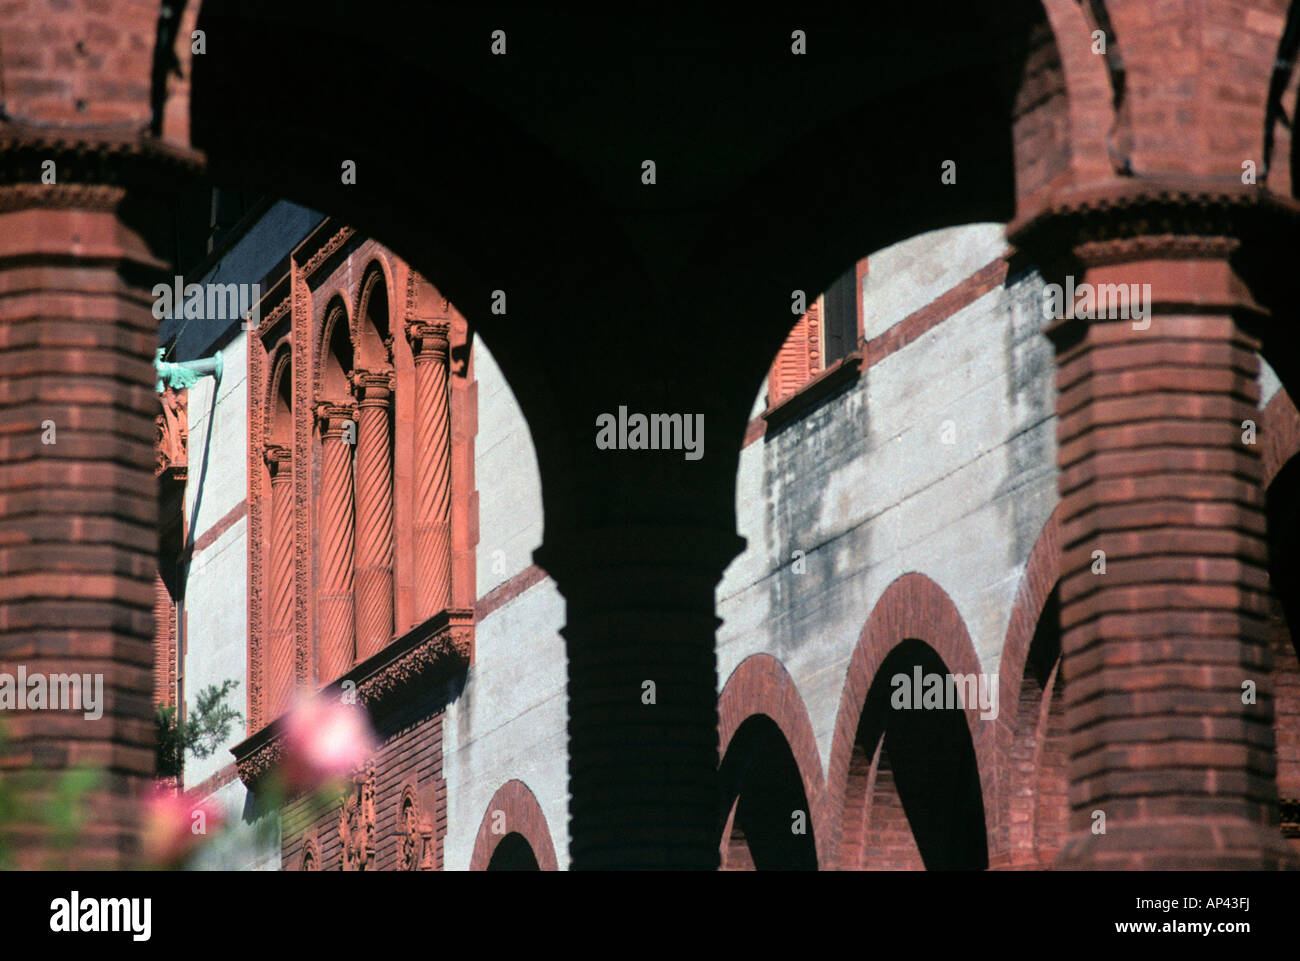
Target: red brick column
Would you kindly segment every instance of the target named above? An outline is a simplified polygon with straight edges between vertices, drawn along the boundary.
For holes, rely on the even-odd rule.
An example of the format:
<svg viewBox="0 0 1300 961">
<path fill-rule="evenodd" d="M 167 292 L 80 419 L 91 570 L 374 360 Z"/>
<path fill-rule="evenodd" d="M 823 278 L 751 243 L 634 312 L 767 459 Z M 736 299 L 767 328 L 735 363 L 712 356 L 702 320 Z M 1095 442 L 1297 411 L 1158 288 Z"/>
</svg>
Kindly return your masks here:
<svg viewBox="0 0 1300 961">
<path fill-rule="evenodd" d="M 356 651 L 354 600 L 354 561 L 355 527 L 353 492 L 352 449 L 348 435 L 353 428 L 351 407 L 321 402 L 315 409 L 321 432 L 322 466 L 317 512 L 320 563 L 318 574 L 319 647 L 317 667 L 322 684 L 333 681 L 353 665 Z"/>
<path fill-rule="evenodd" d="M 1243 329 L 1261 316 L 1233 265 L 1242 253 L 1236 196 L 1167 194 L 1108 198 L 1053 213 L 1070 249 L 1048 273 L 1048 281 L 1101 284 L 1150 284 L 1150 328 L 1132 317 L 1059 319 L 1049 329 L 1058 353 L 1057 401 L 1062 532 L 1061 613 L 1072 830 L 1058 862 L 1069 868 L 1274 868 L 1289 859 L 1271 819 L 1276 802 L 1267 626 L 1266 547 L 1257 449 L 1243 442 L 1242 422 L 1258 418 L 1257 340 Z M 1243 704 L 1243 682 L 1256 685 L 1255 703 Z M 1035 255 L 1032 232 L 1017 243 Z M 1160 234 L 1142 235 L 1154 223 Z"/>
<path fill-rule="evenodd" d="M 359 371 L 352 377 L 359 407 L 356 461 L 356 623 L 358 659 L 364 659 L 378 652 L 391 640 L 394 626 L 393 566 L 393 502 L 392 487 L 393 465 L 390 438 L 390 411 L 392 396 L 388 371 Z"/>
<path fill-rule="evenodd" d="M 267 445 L 265 456 L 271 477 L 270 548 L 267 566 L 269 587 L 265 694 L 266 700 L 265 721 L 269 722 L 280 716 L 289 706 L 294 692 L 295 650 L 296 640 L 294 622 L 294 498 L 292 457 L 289 448 L 277 445 Z"/>
<path fill-rule="evenodd" d="M 451 491 L 448 373 L 449 323 L 413 323 L 406 328 L 411 341 L 415 370 L 415 499 L 414 503 L 415 595 L 416 617 L 422 621 L 448 606 L 450 595 L 451 546 L 450 539 Z"/>
<path fill-rule="evenodd" d="M 41 784 L 23 793 L 32 816 L 11 827 L 13 866 L 129 867 L 137 853 L 138 802 L 154 774 L 152 673 L 158 502 L 154 465 L 154 419 L 158 406 L 151 363 L 157 323 L 151 312 L 153 284 L 164 281 L 169 271 L 152 253 L 128 202 L 140 200 L 122 186 L 98 186 L 84 169 L 70 186 L 74 163 L 60 154 L 60 184 L 24 183 L 0 189 L 0 505 L 0 673 L 102 675 L 102 717 L 87 720 L 85 710 L 7 710 L 0 714 L 4 735 L 0 776 L 29 771 Z M 60 770 L 75 764 L 90 764 L 104 771 L 99 787 L 85 799 L 85 817 L 75 848 L 51 861 L 50 826 L 40 823 L 42 803 Z M 54 149 L 35 152 L 32 166 Z"/>
</svg>

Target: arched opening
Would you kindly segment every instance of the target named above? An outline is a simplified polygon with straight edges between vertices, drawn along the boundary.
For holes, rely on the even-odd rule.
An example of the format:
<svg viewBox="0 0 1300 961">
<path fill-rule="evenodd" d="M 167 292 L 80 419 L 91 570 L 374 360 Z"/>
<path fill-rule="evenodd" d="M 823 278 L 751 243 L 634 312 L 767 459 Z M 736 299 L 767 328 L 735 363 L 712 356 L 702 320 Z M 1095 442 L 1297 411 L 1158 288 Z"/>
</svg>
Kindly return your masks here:
<svg viewBox="0 0 1300 961">
<path fill-rule="evenodd" d="M 272 412 L 268 429 L 268 442 L 288 448 L 292 444 L 293 434 L 292 365 L 287 347 L 281 350 L 275 360 L 272 394 Z"/>
<path fill-rule="evenodd" d="M 1276 779 L 1281 811 L 1282 830 L 1295 848 L 1300 849 L 1300 657 L 1300 573 L 1300 457 L 1292 457 L 1276 475 L 1266 492 L 1269 551 L 1269 576 L 1275 600 L 1271 621 L 1271 635 L 1275 739 L 1277 763 Z"/>
<path fill-rule="evenodd" d="M 391 364 L 391 354 L 386 344 L 391 332 L 388 291 L 384 273 L 377 263 L 373 262 L 367 268 L 366 277 L 362 284 L 358 314 L 357 355 L 357 366 L 372 369 L 380 368 Z"/>
<path fill-rule="evenodd" d="M 348 376 L 353 368 L 353 349 L 349 334 L 346 313 L 341 301 L 334 301 L 327 310 L 323 333 L 321 368 L 321 376 L 318 399 L 344 405 L 349 399 L 349 385 Z"/>
<path fill-rule="evenodd" d="M 941 657 L 924 642 L 908 638 L 896 646 L 883 661 L 866 695 L 849 764 L 841 864 L 855 869 L 948 870 L 979 870 L 989 866 L 984 811 L 977 761 L 964 709 L 945 695 L 935 704 L 924 693 L 934 688 L 930 679 L 938 676 L 938 689 L 946 691 L 949 671 Z"/>
<path fill-rule="evenodd" d="M 486 868 L 489 871 L 540 871 L 539 863 L 528 840 L 521 833 L 513 832 L 504 836 L 496 847 Z"/>
<path fill-rule="evenodd" d="M 818 866 L 812 813 L 796 760 L 778 724 L 765 714 L 749 717 L 733 736 L 720 768 L 722 837 L 721 853 L 723 870 L 816 870 Z"/>
<path fill-rule="evenodd" d="M 1061 671 L 1060 609 L 1058 591 L 1054 588 L 1043 607 L 1029 648 L 1019 689 L 1014 736 L 1009 754 L 1009 794 L 1008 798 L 1010 862 L 1016 868 L 1049 868 L 1055 860 L 1068 827 L 1068 777 L 1063 704 L 1064 681 Z"/>
</svg>

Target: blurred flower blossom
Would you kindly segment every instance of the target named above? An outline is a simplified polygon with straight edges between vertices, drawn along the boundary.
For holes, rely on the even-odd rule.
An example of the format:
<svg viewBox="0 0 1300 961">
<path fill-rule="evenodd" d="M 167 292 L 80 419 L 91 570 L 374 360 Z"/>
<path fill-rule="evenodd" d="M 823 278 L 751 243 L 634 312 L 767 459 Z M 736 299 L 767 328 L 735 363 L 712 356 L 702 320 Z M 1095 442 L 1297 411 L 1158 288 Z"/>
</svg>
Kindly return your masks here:
<svg viewBox="0 0 1300 961">
<path fill-rule="evenodd" d="M 217 832 L 224 821 L 221 810 L 206 801 L 195 803 L 166 786 L 155 786 L 146 799 L 142 835 L 145 862 L 151 866 L 161 868 L 179 868 L 208 836 Z"/>
<path fill-rule="evenodd" d="M 346 704 L 329 696 L 318 696 L 300 702 L 285 719 L 283 731 L 283 753 L 279 764 L 284 787 L 288 792 L 312 791 L 349 776 L 378 745 L 367 715 L 362 707 Z"/>
</svg>

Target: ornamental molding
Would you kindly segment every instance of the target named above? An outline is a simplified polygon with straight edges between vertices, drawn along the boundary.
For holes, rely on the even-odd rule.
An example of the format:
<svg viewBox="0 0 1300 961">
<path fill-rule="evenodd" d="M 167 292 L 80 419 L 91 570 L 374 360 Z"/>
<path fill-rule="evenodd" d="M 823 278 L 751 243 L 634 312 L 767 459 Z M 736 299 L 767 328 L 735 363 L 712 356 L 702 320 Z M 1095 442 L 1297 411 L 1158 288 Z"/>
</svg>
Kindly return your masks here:
<svg viewBox="0 0 1300 961">
<path fill-rule="evenodd" d="M 112 185 L 79 183 L 58 184 L 22 183 L 0 186 L 0 213 L 7 213 L 30 209 L 71 209 L 110 212 L 116 211 L 126 197 L 126 187 Z"/>
<path fill-rule="evenodd" d="M 264 608 L 264 556 L 267 549 L 264 545 L 263 516 L 264 505 L 268 492 L 264 491 L 263 453 L 256 440 L 265 437 L 265 406 L 257 400 L 264 393 L 262 385 L 269 380 L 267 351 L 261 341 L 250 338 L 248 350 L 248 441 L 247 445 L 248 511 L 248 591 L 249 595 L 247 645 L 248 659 L 247 709 L 249 728 L 255 730 L 261 727 L 264 717 L 263 692 Z"/>
<path fill-rule="evenodd" d="M 1071 255 L 1091 266 L 1141 257 L 1172 259 L 1221 258 L 1236 253 L 1243 243 L 1255 241 L 1290 246 L 1300 245 L 1300 201 L 1277 194 L 1261 186 L 1230 183 L 1211 185 L 1195 180 L 1176 181 L 1151 179 L 1125 181 L 1104 187 L 1063 190 L 1034 213 L 1008 225 L 1007 234 L 1020 256 L 1040 263 Z"/>
<path fill-rule="evenodd" d="M 148 137 L 139 128 L 123 127 L 113 128 L 39 127 L 10 117 L 0 129 L 0 178 L 7 186 L 0 188 L 0 212 L 35 207 L 70 207 L 109 210 L 117 208 L 129 188 L 132 195 L 172 195 L 202 175 L 206 163 L 203 153 Z M 45 162 L 54 160 L 57 180 L 56 184 L 44 184 Z"/>
<path fill-rule="evenodd" d="M 418 691 L 425 690 L 468 668 L 472 659 L 474 636 L 474 615 L 470 609 L 445 609 L 409 631 L 376 654 L 357 665 L 323 690 L 322 696 L 339 697 L 346 688 L 356 691 L 357 699 L 367 707 L 372 717 L 382 713 L 391 705 Z M 283 755 L 282 717 L 276 719 L 231 749 L 241 781 L 251 790 L 256 791 L 258 783 Z"/>
<path fill-rule="evenodd" d="M 293 303 L 291 347 L 294 444 L 293 448 L 294 522 L 294 659 L 296 685 L 303 690 L 312 684 L 312 659 L 311 638 L 314 619 L 312 511 L 307 507 L 314 502 L 312 489 L 314 416 L 311 403 L 312 349 L 310 338 L 301 335 L 310 329 L 311 297 L 304 269 L 291 266 L 291 296 Z"/>
<path fill-rule="evenodd" d="M 333 234 L 301 264 L 301 272 L 304 278 L 310 279 L 324 263 L 347 243 L 355 233 L 354 229 L 348 226 L 342 226 Z"/>
<path fill-rule="evenodd" d="M 355 681 L 358 698 L 374 711 L 390 698 L 408 691 L 417 685 L 426 686 L 436 683 L 469 666 L 474 638 L 473 611 L 449 609 L 439 613 L 345 675 L 339 683 L 349 679 Z"/>
<path fill-rule="evenodd" d="M 242 782 L 251 790 L 255 791 L 260 782 L 276 765 L 283 755 L 284 747 L 278 723 L 264 728 L 257 734 L 231 749 L 236 758 L 236 769 Z"/>
</svg>

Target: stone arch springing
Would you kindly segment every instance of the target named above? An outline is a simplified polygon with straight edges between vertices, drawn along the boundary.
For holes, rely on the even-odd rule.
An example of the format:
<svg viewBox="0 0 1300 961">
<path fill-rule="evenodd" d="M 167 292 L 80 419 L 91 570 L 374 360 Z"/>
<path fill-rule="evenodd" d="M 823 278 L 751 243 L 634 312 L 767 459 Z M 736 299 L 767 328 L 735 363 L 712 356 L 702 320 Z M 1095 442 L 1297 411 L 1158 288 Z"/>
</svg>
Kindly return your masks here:
<svg viewBox="0 0 1300 961">
<path fill-rule="evenodd" d="M 470 870 L 528 869 L 528 854 L 532 857 L 537 869 L 551 872 L 558 869 L 554 846 L 545 816 L 536 798 L 524 782 L 513 778 L 497 790 L 487 806 L 479 828 L 470 862 Z M 497 853 L 507 839 L 513 839 L 497 861 Z"/>
<path fill-rule="evenodd" d="M 992 795 L 995 741 L 991 720 L 981 719 L 978 703 L 950 710 L 892 710 L 894 676 L 935 673 L 982 677 L 980 665 L 960 615 L 942 588 L 920 573 L 908 573 L 893 582 L 876 603 L 851 658 L 837 719 L 827 782 L 829 816 L 836 832 L 835 851 L 840 869 L 883 867 L 979 869 L 988 866 L 989 831 L 986 813 Z"/>
</svg>

